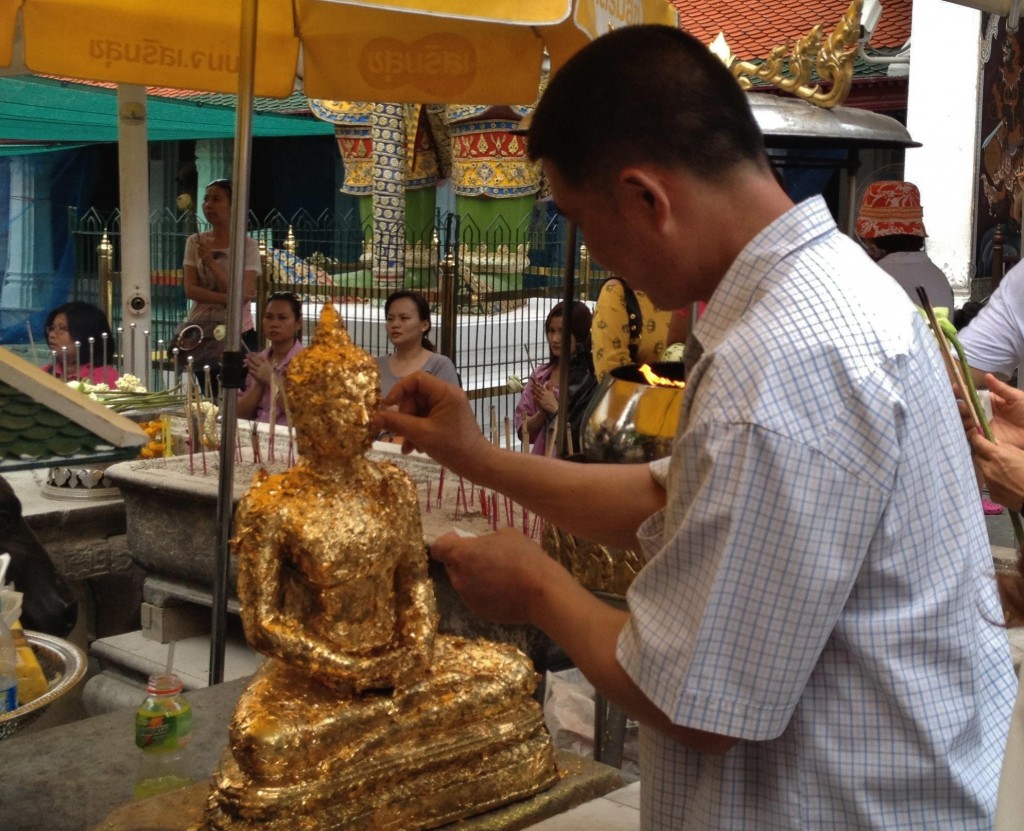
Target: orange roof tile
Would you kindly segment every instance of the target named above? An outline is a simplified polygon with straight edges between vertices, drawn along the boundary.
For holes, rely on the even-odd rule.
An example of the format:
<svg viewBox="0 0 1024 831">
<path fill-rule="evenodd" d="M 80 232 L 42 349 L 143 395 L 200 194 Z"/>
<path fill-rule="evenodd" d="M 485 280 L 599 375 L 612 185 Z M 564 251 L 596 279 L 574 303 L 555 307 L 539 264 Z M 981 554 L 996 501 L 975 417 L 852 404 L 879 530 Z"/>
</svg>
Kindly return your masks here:
<svg viewBox="0 0 1024 831">
<path fill-rule="evenodd" d="M 776 0 L 759 8 L 748 0 L 670 0 L 679 12 L 680 26 L 709 45 L 722 31 L 734 55 L 743 60 L 764 58 L 773 47 L 803 36 L 821 22 L 824 33 L 830 33 L 849 7 L 847 0 Z M 884 0 L 882 15 L 870 42 L 874 48 L 898 48 L 910 38 L 912 0 Z"/>
</svg>

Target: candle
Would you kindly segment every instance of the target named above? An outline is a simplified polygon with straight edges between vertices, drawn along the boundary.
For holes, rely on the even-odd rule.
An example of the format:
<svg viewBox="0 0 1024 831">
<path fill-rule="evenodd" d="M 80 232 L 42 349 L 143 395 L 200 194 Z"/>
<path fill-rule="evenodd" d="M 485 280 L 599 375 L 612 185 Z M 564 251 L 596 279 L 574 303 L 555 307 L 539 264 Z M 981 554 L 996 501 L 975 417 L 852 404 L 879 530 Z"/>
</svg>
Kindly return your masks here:
<svg viewBox="0 0 1024 831">
<path fill-rule="evenodd" d="M 165 342 L 161 337 L 158 342 L 159 367 L 156 374 L 156 387 L 158 391 L 168 387 L 163 383 L 164 369 L 163 365 L 165 354 Z"/>
<path fill-rule="evenodd" d="M 102 346 L 102 362 L 105 367 L 108 362 L 108 354 L 107 350 L 108 336 L 108 332 L 104 332 L 101 334 Z"/>
<path fill-rule="evenodd" d="M 95 368 L 94 352 L 95 338 L 94 337 L 88 337 L 89 351 L 89 364 L 94 370 Z M 103 377 L 105 378 L 105 373 Z"/>
<path fill-rule="evenodd" d="M 51 350 L 51 373 L 55 378 L 57 374 L 57 354 L 56 350 Z"/>
<path fill-rule="evenodd" d="M 208 473 L 206 451 L 206 429 L 207 411 L 201 399 L 197 407 L 199 414 L 199 443 L 201 454 L 203 473 L 205 477 Z"/>
<path fill-rule="evenodd" d="M 65 381 L 70 380 L 68 379 L 67 356 L 67 349 L 66 345 L 61 347 L 62 353 L 62 371 L 63 377 Z"/>
<path fill-rule="evenodd" d="M 124 332 L 123 327 L 117 327 L 117 334 L 121 346 L 120 352 L 115 357 L 117 367 L 119 374 L 123 372 L 124 368 L 123 364 L 124 352 Z"/>
<path fill-rule="evenodd" d="M 81 342 L 77 340 L 74 342 L 76 347 L 75 364 L 75 377 L 81 380 Z"/>
<path fill-rule="evenodd" d="M 134 369 L 137 364 L 136 341 L 136 332 L 137 324 L 133 322 L 134 323 L 129 324 L 130 332 L 131 351 L 129 354 L 129 361 Z M 124 349 L 122 345 L 122 354 L 124 353 Z"/>
<path fill-rule="evenodd" d="M 206 397 L 212 400 L 212 396 L 211 392 L 212 388 L 211 373 L 211 367 L 208 365 L 204 365 L 204 387 L 205 385 L 204 393 Z"/>
<path fill-rule="evenodd" d="M 180 383 L 179 376 L 179 347 L 174 347 L 172 351 L 173 363 L 173 371 L 174 379 L 176 384 Z"/>
</svg>

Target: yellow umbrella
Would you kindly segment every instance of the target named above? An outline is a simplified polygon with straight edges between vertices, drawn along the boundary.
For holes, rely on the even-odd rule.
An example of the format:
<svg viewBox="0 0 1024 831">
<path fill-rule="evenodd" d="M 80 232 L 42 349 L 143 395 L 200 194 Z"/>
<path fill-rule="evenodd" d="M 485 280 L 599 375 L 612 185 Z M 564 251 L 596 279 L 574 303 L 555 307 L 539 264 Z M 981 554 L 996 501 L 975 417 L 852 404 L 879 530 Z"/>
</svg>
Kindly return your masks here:
<svg viewBox="0 0 1024 831">
<path fill-rule="evenodd" d="M 531 103 L 536 98 L 544 49 L 550 53 L 553 70 L 588 41 L 609 29 L 640 22 L 676 23 L 675 9 L 665 0 L 367 0 L 258 0 L 253 91 L 259 96 L 284 97 L 294 91 L 298 67 L 305 93 L 310 97 L 352 100 L 455 103 Z M 19 10 L 25 66 L 33 72 L 93 80 L 229 93 L 239 93 L 239 48 L 245 0 L 13 0 L 0 0 L 0 65 L 10 65 Z"/>
</svg>

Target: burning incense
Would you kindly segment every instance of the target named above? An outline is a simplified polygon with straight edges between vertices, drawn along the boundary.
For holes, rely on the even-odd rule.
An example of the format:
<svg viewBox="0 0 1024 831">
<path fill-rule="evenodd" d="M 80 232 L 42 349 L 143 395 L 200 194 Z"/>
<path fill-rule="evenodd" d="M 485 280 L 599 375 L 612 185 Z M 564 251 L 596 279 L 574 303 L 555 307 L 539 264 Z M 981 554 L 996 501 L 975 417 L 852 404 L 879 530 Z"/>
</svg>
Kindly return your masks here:
<svg viewBox="0 0 1024 831">
<path fill-rule="evenodd" d="M 187 431 L 189 450 L 189 459 L 190 475 L 194 475 L 194 449 L 195 445 L 194 440 L 194 430 L 192 406 L 193 398 L 192 375 L 193 357 L 188 355 L 187 362 L 188 376 L 186 382 L 186 411 Z"/>
</svg>

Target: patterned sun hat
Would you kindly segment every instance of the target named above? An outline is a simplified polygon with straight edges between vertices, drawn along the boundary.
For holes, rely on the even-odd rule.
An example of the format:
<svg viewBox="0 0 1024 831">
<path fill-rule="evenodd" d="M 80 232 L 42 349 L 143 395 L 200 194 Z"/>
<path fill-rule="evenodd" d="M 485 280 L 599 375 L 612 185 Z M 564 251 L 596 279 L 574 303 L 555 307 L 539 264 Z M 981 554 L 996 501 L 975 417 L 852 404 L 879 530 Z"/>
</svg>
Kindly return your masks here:
<svg viewBox="0 0 1024 831">
<path fill-rule="evenodd" d="M 867 239 L 896 235 L 911 235 L 923 237 L 927 236 L 923 222 L 920 192 L 917 186 L 909 181 L 876 181 L 869 186 L 862 199 L 856 225 L 857 234 L 862 238 Z"/>
</svg>

